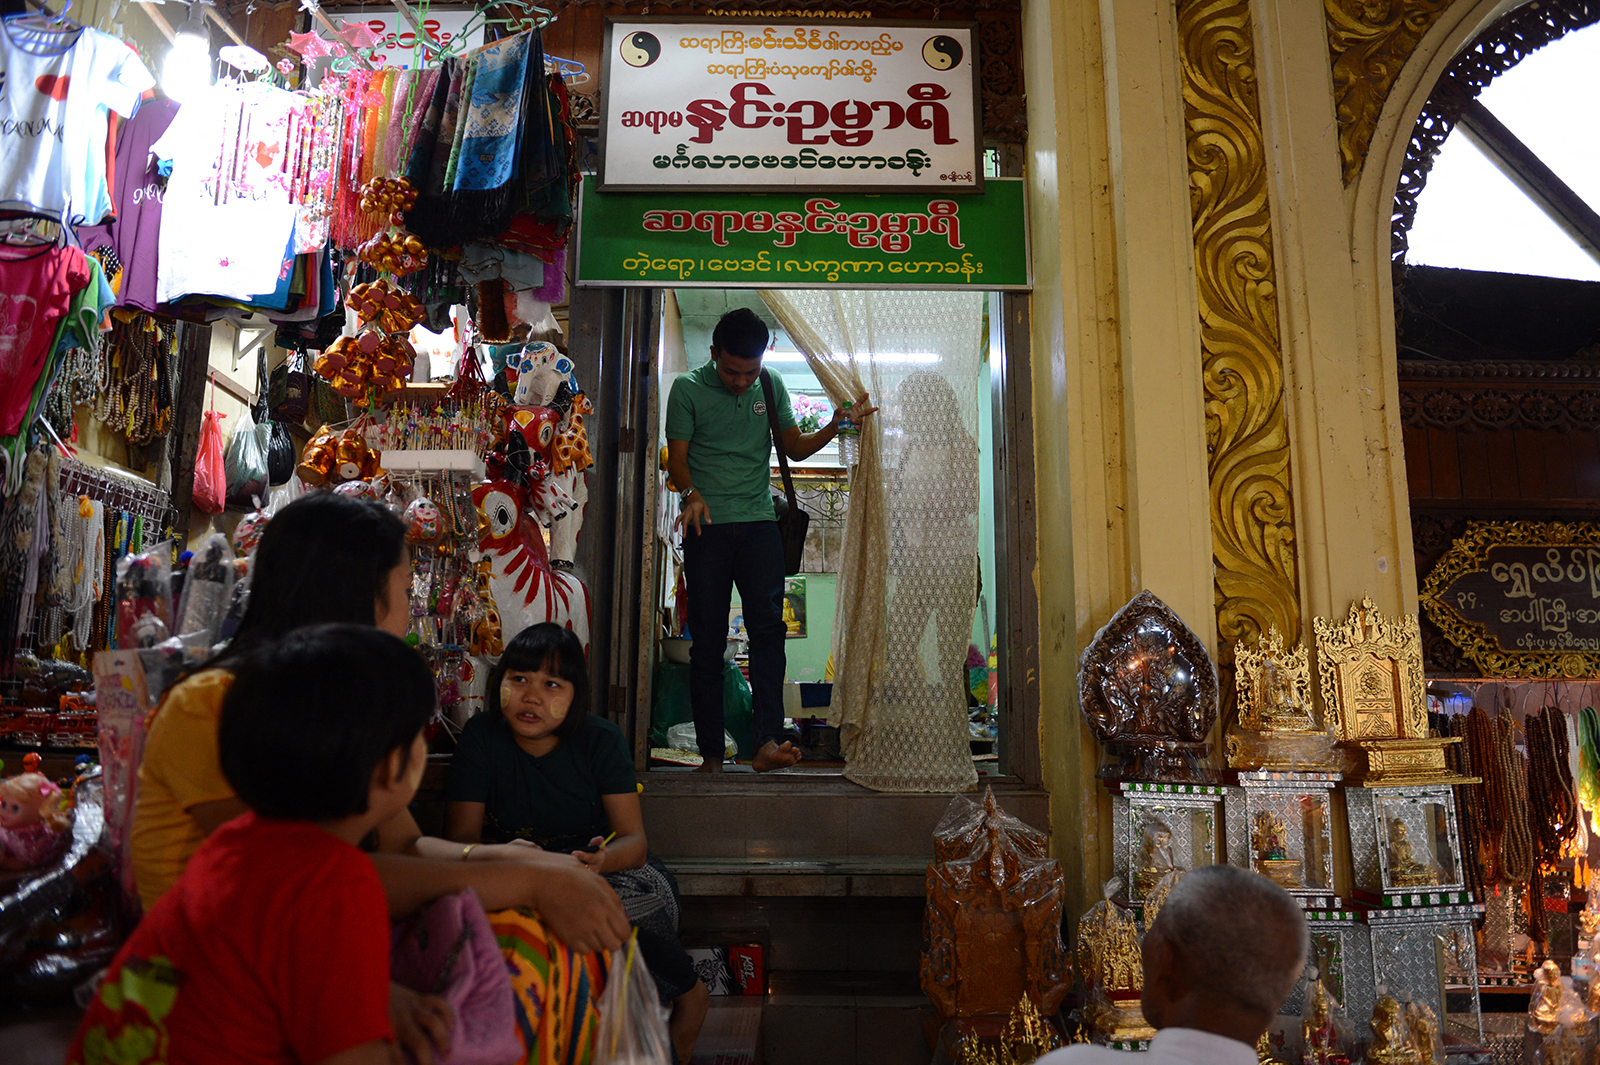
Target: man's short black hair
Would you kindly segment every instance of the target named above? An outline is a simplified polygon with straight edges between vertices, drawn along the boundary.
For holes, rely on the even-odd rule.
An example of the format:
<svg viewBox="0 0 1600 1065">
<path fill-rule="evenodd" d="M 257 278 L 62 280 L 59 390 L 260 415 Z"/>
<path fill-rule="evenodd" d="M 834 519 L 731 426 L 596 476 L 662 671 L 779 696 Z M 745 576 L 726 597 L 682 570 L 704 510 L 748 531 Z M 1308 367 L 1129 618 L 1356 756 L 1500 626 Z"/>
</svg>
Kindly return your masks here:
<svg viewBox="0 0 1600 1065">
<path fill-rule="evenodd" d="M 432 672 L 419 654 L 399 638 L 374 627 L 354 624 L 324 624 L 297 629 L 248 653 L 236 666 L 234 682 L 224 703 L 218 738 L 221 769 L 240 799 L 261 816 L 322 822 L 366 813 L 373 770 L 398 747 L 405 769 L 413 742 L 436 710 L 436 690 Z"/>
<path fill-rule="evenodd" d="M 533 625 L 523 630 L 506 645 L 503 653 L 489 674 L 485 695 L 487 710 L 498 717 L 503 713 L 499 687 L 508 672 L 539 670 L 560 677 L 574 686 L 574 699 L 566 717 L 553 729 L 553 735 L 564 740 L 583 729 L 590 711 L 590 687 L 585 656 L 581 641 L 571 630 L 555 623 L 547 622 Z"/>
<path fill-rule="evenodd" d="M 741 307 L 727 312 L 719 319 L 712 336 L 712 346 L 725 354 L 742 359 L 756 359 L 764 354 L 770 336 L 768 327 L 754 311 Z"/>
</svg>

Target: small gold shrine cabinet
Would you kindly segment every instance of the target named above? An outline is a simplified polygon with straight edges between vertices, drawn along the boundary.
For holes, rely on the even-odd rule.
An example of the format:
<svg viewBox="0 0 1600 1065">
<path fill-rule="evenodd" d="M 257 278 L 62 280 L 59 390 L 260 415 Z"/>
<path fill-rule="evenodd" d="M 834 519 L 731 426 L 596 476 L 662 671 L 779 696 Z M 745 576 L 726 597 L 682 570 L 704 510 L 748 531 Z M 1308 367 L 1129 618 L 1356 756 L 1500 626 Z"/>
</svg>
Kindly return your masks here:
<svg viewBox="0 0 1600 1065">
<path fill-rule="evenodd" d="M 1361 786 L 1376 787 L 1426 783 L 1468 783 L 1446 767 L 1443 748 L 1461 739 L 1429 737 L 1420 633 L 1416 615 L 1390 617 L 1379 613 L 1369 596 L 1352 605 L 1344 623 L 1314 618 L 1321 691 L 1331 724 L 1336 726 L 1340 747 L 1354 763 L 1345 774 L 1347 781 Z"/>
</svg>

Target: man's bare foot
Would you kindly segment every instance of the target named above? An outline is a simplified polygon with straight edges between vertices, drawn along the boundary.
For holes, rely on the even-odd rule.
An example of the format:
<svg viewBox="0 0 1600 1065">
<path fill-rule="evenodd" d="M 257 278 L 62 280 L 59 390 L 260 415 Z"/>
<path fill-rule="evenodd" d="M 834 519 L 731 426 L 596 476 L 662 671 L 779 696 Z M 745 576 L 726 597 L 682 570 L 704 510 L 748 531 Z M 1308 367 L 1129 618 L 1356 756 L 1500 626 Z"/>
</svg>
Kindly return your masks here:
<svg viewBox="0 0 1600 1065">
<path fill-rule="evenodd" d="M 702 764 L 694 768 L 692 772 L 705 773 L 721 773 L 723 768 L 722 763 L 718 761 L 706 759 L 702 761 Z"/>
<path fill-rule="evenodd" d="M 754 770 L 759 773 L 788 768 L 798 763 L 802 757 L 801 753 L 791 742 L 787 741 L 780 745 L 775 740 L 768 740 L 758 751 L 753 760 Z"/>
<path fill-rule="evenodd" d="M 708 1011 L 710 993 L 703 982 L 697 982 L 691 990 L 674 1000 L 669 1023 L 669 1031 L 679 1063 L 685 1065 L 690 1062 L 696 1041 Z"/>
</svg>

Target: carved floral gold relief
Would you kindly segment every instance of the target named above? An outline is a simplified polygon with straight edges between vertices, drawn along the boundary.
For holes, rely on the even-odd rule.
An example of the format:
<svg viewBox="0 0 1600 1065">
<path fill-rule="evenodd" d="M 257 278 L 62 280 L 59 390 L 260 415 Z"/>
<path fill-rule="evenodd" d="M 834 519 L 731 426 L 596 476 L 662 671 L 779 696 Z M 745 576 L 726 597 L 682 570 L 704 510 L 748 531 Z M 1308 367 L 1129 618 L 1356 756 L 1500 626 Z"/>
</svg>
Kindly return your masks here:
<svg viewBox="0 0 1600 1065">
<path fill-rule="evenodd" d="M 1424 35 L 1455 0 L 1324 0 L 1338 127 L 1343 182 L 1347 186 L 1353 182 L 1365 160 L 1380 112 L 1402 67 Z"/>
<path fill-rule="evenodd" d="M 1245 0 L 1180 0 L 1178 11 L 1198 289 L 1202 326 L 1203 370 L 1219 635 L 1224 646 L 1251 642 L 1274 625 L 1292 644 L 1299 639 L 1300 625 L 1287 426 L 1283 406 L 1283 376 L 1265 163 L 1248 4 Z"/>
</svg>

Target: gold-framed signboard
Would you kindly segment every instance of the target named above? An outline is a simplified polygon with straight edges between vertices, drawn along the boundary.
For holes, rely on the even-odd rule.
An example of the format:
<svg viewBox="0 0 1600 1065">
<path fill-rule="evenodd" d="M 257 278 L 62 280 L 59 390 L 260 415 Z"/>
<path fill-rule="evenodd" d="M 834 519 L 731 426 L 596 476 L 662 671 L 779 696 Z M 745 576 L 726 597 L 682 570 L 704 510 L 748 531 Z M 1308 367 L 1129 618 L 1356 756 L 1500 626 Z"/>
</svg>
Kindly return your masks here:
<svg viewBox="0 0 1600 1065">
<path fill-rule="evenodd" d="M 1600 522 L 1472 522 L 1435 565 L 1421 588 L 1421 605 L 1430 622 L 1488 677 L 1600 677 Z"/>
</svg>

